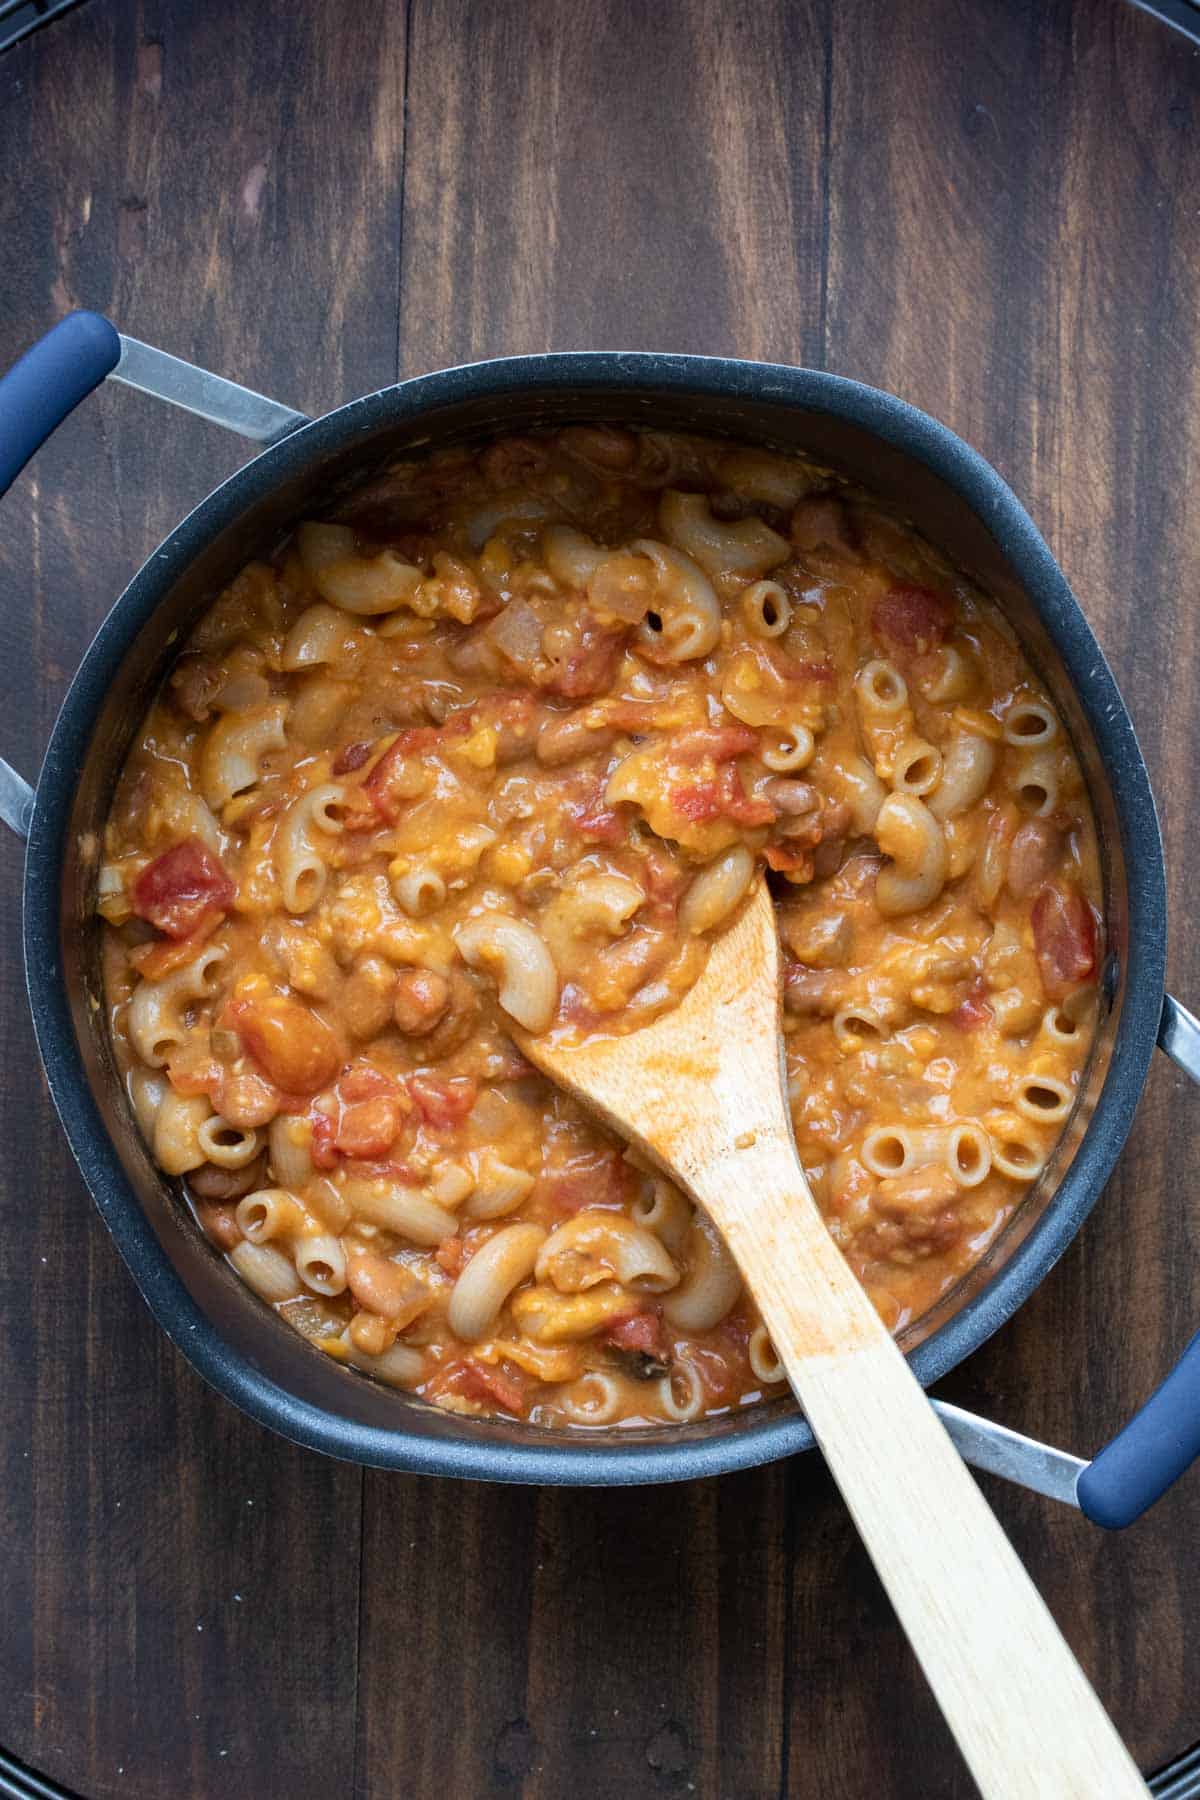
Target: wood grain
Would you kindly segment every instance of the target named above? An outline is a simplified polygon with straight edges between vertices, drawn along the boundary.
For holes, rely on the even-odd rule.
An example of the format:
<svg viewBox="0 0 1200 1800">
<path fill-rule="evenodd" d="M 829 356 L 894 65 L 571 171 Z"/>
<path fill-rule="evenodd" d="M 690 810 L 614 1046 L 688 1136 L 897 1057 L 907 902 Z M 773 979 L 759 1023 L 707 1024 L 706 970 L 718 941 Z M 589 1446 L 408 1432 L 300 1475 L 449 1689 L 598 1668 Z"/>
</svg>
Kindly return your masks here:
<svg viewBox="0 0 1200 1800">
<path fill-rule="evenodd" d="M 946 420 L 994 460 L 1032 509 L 1086 606 L 1135 715 L 1163 809 L 1172 912 L 1171 976 L 1184 1000 L 1200 997 L 1200 945 L 1190 928 L 1200 857 L 1191 825 L 1192 747 L 1200 738 L 1196 512 L 1200 67 L 1193 47 L 1120 0 L 906 0 L 761 0 L 731 8 L 690 0 L 361 0 L 351 9 L 319 0 L 92 0 L 0 58 L 0 365 L 73 303 L 112 308 L 122 328 L 312 410 L 405 374 L 467 358 L 551 347 L 659 347 L 807 361 L 892 387 Z M 17 959 L 20 848 L 0 840 L 0 1133 L 15 1149 L 1 1173 L 0 1356 L 9 1399 L 0 1431 L 0 1743 L 91 1799 L 434 1795 L 807 1797 L 962 1800 L 971 1785 L 826 1475 L 814 1458 L 701 1486 L 636 1493 L 519 1493 L 366 1475 L 309 1459 L 239 1418 L 207 1392 L 152 1328 L 69 1164 L 38 1073 Z M 1007 1329 L 947 1383 L 946 1396 L 1087 1454 L 1135 1407 L 1200 1317 L 1194 1094 L 1166 1065 L 1153 1073 L 1121 1171 L 1075 1246 Z M 40 455 L 0 511 L 0 650 L 10 683 L 0 751 L 33 771 L 77 657 L 111 599 L 161 535 L 244 454 L 232 439 L 118 390 L 94 397 Z M 1200 1482 L 1193 1479 L 1117 1540 L 1031 1495 L 983 1485 L 1139 1762 L 1152 1768 L 1199 1737 Z"/>
</svg>

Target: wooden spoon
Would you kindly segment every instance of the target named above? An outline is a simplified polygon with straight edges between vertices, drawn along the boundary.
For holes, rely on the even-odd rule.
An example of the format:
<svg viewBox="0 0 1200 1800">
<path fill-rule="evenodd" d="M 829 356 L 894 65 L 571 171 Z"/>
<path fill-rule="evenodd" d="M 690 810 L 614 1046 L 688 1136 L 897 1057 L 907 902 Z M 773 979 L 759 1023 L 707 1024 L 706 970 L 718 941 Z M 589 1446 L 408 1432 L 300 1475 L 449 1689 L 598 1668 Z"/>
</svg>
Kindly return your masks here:
<svg viewBox="0 0 1200 1800">
<path fill-rule="evenodd" d="M 704 975 L 677 1009 L 634 1033 L 571 1046 L 549 1037 L 521 1037 L 522 1050 L 534 1064 L 648 1156 L 705 1208 L 724 1235 L 762 1314 L 778 1356 L 975 1780 L 988 1800 L 1116 1800 L 1148 1793 L 1143 1781 L 1041 1598 L 895 1344 L 826 1231 L 797 1158 L 786 1103 L 781 1040 L 779 949 L 773 907 L 762 883 L 734 923 L 713 946 Z"/>
</svg>

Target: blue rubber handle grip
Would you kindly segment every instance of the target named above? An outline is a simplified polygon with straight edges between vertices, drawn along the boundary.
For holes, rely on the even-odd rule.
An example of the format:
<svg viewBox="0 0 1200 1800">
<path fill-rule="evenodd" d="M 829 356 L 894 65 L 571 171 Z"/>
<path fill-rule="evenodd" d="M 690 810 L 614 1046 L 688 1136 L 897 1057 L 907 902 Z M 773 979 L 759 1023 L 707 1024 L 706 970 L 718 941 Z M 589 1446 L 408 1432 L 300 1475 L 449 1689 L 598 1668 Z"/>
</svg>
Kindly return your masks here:
<svg viewBox="0 0 1200 1800">
<path fill-rule="evenodd" d="M 0 380 L 0 495 L 6 492 L 34 453 L 76 406 L 116 367 L 121 355 L 121 340 L 114 326 L 101 316 L 85 310 L 70 313 L 39 340 Z"/>
<path fill-rule="evenodd" d="M 1076 1490 L 1081 1510 L 1092 1521 L 1111 1530 L 1123 1527 L 1138 1519 L 1200 1455 L 1200 1332 L 1189 1343 L 1175 1367 L 1134 1417 L 1079 1476 Z"/>
</svg>

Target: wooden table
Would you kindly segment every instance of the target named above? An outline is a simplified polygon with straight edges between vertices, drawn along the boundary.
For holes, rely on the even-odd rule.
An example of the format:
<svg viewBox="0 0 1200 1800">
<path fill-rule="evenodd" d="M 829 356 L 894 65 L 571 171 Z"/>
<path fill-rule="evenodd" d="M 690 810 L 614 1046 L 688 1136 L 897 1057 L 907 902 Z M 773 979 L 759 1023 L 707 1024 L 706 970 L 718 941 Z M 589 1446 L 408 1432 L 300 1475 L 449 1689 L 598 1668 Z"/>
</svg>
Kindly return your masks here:
<svg viewBox="0 0 1200 1800">
<path fill-rule="evenodd" d="M 124 329 L 314 412 L 404 375 L 481 356 L 569 347 L 673 348 L 811 363 L 886 385 L 946 420 L 994 461 L 1027 502 L 1092 617 L 1134 713 L 1163 809 L 1172 903 L 1171 983 L 1200 999 L 1200 932 L 1190 928 L 1200 854 L 1189 797 L 1200 724 L 1200 356 L 1200 60 L 1189 41 L 1119 0 L 708 3 L 704 0 L 357 0 L 91 0 L 0 59 L 0 365 L 71 305 L 107 309 Z M 137 1298 L 65 1152 L 35 1055 L 18 960 L 20 849 L 3 838 L 0 899 L 10 952 L 0 982 L 0 1142 L 5 1143 L 0 1281 L 0 1744 L 86 1800 L 522 1795 L 534 1800 L 652 1795 L 965 1797 L 970 1786 L 821 1465 L 813 1458 L 701 1485 L 620 1493 L 507 1490 L 364 1473 L 289 1447 L 217 1400 L 166 1343 Z M 1166 1065 L 1154 1069 L 1121 1169 L 1081 1238 L 1019 1316 L 942 1389 L 951 1398 L 1086 1455 L 1128 1416 L 1198 1321 L 1197 1097 Z M 77 658 L 114 596 L 159 538 L 245 454 L 234 440 L 125 391 L 104 390 L 63 428 L 2 505 L 3 753 L 32 775 Z M 1133 1531 L 1110 1539 L 1062 1507 L 990 1481 L 988 1493 L 1144 1768 L 1162 1766 L 1200 1737 L 1200 1476 L 1194 1474 Z"/>
</svg>

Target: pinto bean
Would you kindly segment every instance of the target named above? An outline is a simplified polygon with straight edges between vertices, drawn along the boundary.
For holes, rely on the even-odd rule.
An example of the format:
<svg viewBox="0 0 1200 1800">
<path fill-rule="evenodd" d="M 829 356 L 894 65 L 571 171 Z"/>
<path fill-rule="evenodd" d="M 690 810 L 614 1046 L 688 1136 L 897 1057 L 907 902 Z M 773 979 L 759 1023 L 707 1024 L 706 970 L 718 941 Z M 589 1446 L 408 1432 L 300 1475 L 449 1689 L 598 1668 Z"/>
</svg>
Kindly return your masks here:
<svg viewBox="0 0 1200 1800">
<path fill-rule="evenodd" d="M 341 1013 L 352 1035 L 359 1040 L 367 1040 L 377 1036 L 385 1029 L 392 1017 L 396 975 L 392 968 L 379 957 L 368 956 L 360 959 L 345 983 L 341 1005 Z"/>
<path fill-rule="evenodd" d="M 513 486 L 538 473 L 545 467 L 548 455 L 544 446 L 530 437 L 511 436 L 494 441 L 479 456 L 479 466 L 488 483 L 501 489 Z"/>
<path fill-rule="evenodd" d="M 826 801 L 821 812 L 821 839 L 814 852 L 814 875 L 821 879 L 835 873 L 841 868 L 846 852 L 846 838 L 852 823 L 851 811 L 847 803 Z"/>
<path fill-rule="evenodd" d="M 348 1286 L 360 1306 L 402 1329 L 429 1305 L 431 1296 L 425 1284 L 406 1267 L 372 1252 L 358 1251 L 351 1255 L 348 1265 Z"/>
<path fill-rule="evenodd" d="M 399 1030 L 407 1035 L 420 1036 L 433 1030 L 445 1016 L 450 1003 L 450 985 L 446 978 L 435 971 L 421 968 L 403 970 L 397 981 L 392 1009 L 394 1020 Z"/>
<path fill-rule="evenodd" d="M 182 658 L 170 678 L 168 685 L 176 706 L 189 718 L 196 722 L 205 722 L 211 717 L 214 701 L 227 677 L 227 671 L 222 663 L 213 659 L 196 656 Z"/>
<path fill-rule="evenodd" d="M 230 1125 L 247 1131 L 264 1127 L 276 1116 L 280 1107 L 280 1094 L 276 1086 L 252 1070 L 244 1070 L 239 1073 L 225 1073 L 213 1093 L 215 1108 Z"/>
<path fill-rule="evenodd" d="M 914 1214 L 929 1215 L 944 1211 L 956 1200 L 959 1190 L 949 1169 L 932 1165 L 913 1170 L 906 1175 L 886 1178 L 880 1182 L 877 1197 L 878 1210 L 886 1216 L 904 1220 Z"/>
<path fill-rule="evenodd" d="M 189 1189 L 199 1199 L 215 1202 L 226 1202 L 238 1200 L 262 1185 L 265 1174 L 265 1151 L 241 1169 L 222 1168 L 208 1162 L 188 1174 L 187 1180 Z M 206 1229 L 212 1231 L 206 1220 Z"/>
<path fill-rule="evenodd" d="M 787 1011 L 796 1015 L 832 1017 L 843 1003 L 846 990 L 846 976 L 838 969 L 814 969 L 798 963 L 787 965 L 784 978 L 784 1006 Z"/>
<path fill-rule="evenodd" d="M 807 912 L 781 921 L 782 934 L 788 947 L 801 963 L 811 968 L 829 968 L 843 966 L 848 962 L 854 935 L 853 921 L 847 912 L 831 911 L 826 913 Z"/>
<path fill-rule="evenodd" d="M 350 1336 L 356 1348 L 368 1356 L 381 1356 L 393 1343 L 397 1334 L 396 1327 L 374 1312 L 363 1310 L 355 1314 L 349 1328 Z"/>
<path fill-rule="evenodd" d="M 1048 819 L 1034 818 L 1021 825 L 1014 835 L 1010 848 L 1006 879 L 1008 890 L 1018 900 L 1027 898 L 1036 892 L 1059 868 L 1064 852 L 1064 839 L 1061 830 Z"/>
<path fill-rule="evenodd" d="M 232 1204 L 209 1202 L 198 1205 L 197 1214 L 202 1228 L 211 1241 L 219 1248 L 226 1251 L 233 1249 L 242 1239 Z"/>
<path fill-rule="evenodd" d="M 554 718 L 539 732 L 536 748 L 537 760 L 545 766 L 557 766 L 606 748 L 613 742 L 616 734 L 613 727 L 606 725 L 592 727 L 585 723 L 585 709 L 577 709 Z"/>
<path fill-rule="evenodd" d="M 843 503 L 836 496 L 816 494 L 802 498 L 793 511 L 790 524 L 791 541 L 801 550 L 828 549 L 844 557 L 856 556 L 856 547 L 848 514 Z"/>
<path fill-rule="evenodd" d="M 630 432 L 608 425 L 566 427 L 559 435 L 559 442 L 565 451 L 591 467 L 605 472 L 622 473 L 630 469 L 636 458 L 638 446 L 637 441 Z"/>
<path fill-rule="evenodd" d="M 820 803 L 820 795 L 813 785 L 805 781 L 777 776 L 765 784 L 762 793 L 783 817 L 798 817 L 812 813 Z"/>
</svg>

